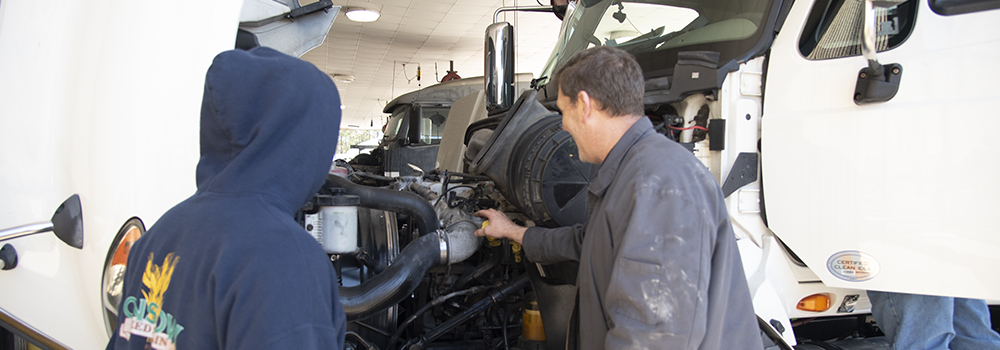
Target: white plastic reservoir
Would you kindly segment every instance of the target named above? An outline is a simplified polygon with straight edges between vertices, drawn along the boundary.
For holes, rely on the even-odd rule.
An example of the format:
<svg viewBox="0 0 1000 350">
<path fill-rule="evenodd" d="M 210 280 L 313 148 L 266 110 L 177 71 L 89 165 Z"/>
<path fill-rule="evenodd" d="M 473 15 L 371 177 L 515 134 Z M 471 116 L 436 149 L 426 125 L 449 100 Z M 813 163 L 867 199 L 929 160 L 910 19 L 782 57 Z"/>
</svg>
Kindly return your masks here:
<svg viewBox="0 0 1000 350">
<path fill-rule="evenodd" d="M 327 254 L 344 254 L 353 252 L 357 249 L 358 233 L 358 211 L 357 206 L 360 202 L 359 196 L 350 195 L 317 196 L 317 203 L 320 207 L 320 216 L 322 220 L 322 245 Z"/>
</svg>

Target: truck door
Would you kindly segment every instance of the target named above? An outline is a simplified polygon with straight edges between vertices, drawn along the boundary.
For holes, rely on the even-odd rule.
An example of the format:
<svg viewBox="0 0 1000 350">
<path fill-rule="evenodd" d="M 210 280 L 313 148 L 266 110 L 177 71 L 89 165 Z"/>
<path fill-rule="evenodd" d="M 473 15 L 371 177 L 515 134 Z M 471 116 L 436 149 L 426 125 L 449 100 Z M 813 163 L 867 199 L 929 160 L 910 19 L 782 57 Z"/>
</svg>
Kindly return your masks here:
<svg viewBox="0 0 1000 350">
<path fill-rule="evenodd" d="M 956 2 L 911 0 L 878 12 L 878 60 L 883 64 L 898 63 L 898 92 L 886 102 L 855 104 L 854 95 L 861 69 L 869 64 L 861 54 L 863 0 L 821 0 L 814 2 L 796 2 L 772 47 L 767 68 L 761 135 L 761 156 L 766 220 L 770 229 L 829 286 L 994 299 L 1000 299 L 1000 279 L 993 270 L 1000 265 L 1000 231 L 994 219 L 1000 215 L 1000 181 L 996 181 L 1000 160 L 995 154 L 1000 142 L 994 133 L 1000 126 L 996 105 L 1000 98 L 1000 71 L 988 63 L 1000 59 L 999 11 L 986 8 L 948 7 Z"/>
<path fill-rule="evenodd" d="M 444 126 L 450 107 L 442 104 L 426 105 L 413 104 L 415 105 L 399 107 L 393 114 L 393 118 L 398 118 L 395 125 L 390 119 L 390 126 L 395 126 L 396 132 L 390 134 L 387 129 L 386 134 L 385 151 L 385 173 L 389 176 L 410 175 L 414 170 L 407 165 L 412 164 L 427 172 L 436 168 L 436 157 Z"/>
<path fill-rule="evenodd" d="M 386 176 L 399 176 L 400 156 L 400 149 L 409 143 L 408 133 L 410 128 L 408 116 L 412 108 L 408 105 L 403 105 L 395 108 L 387 123 L 383 139 L 380 145 L 383 159 L 382 170 Z M 409 175 L 409 172 L 404 173 Z"/>
<path fill-rule="evenodd" d="M 413 127 L 410 128 L 411 138 L 410 145 L 401 149 L 404 162 L 418 166 L 425 171 L 436 169 L 436 159 L 445 123 L 450 109 L 450 105 L 433 104 L 431 105 L 418 105 L 411 120 Z M 408 173 L 409 167 L 404 164 L 400 173 Z"/>
</svg>

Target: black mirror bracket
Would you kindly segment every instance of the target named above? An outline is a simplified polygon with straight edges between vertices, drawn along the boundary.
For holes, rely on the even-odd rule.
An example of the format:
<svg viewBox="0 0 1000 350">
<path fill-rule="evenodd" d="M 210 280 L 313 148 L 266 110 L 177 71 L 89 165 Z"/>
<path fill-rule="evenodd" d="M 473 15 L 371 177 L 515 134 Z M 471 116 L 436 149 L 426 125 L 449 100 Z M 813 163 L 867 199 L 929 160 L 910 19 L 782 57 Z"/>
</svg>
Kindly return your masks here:
<svg viewBox="0 0 1000 350">
<path fill-rule="evenodd" d="M 83 249 L 83 219 L 81 202 L 79 195 L 73 194 L 60 205 L 51 218 L 49 222 L 44 222 L 24 225 L 7 229 L 0 229 L 0 242 L 21 237 L 47 232 L 54 232 L 57 237 L 65 243 L 75 248 L 79 249 Z"/>
<path fill-rule="evenodd" d="M 877 55 L 876 39 L 877 27 L 875 12 L 875 7 L 891 7 L 903 1 L 897 0 L 865 0 L 864 9 L 864 25 L 862 33 L 862 53 L 868 62 L 868 67 L 862 68 L 858 74 L 856 88 L 853 97 L 855 104 L 860 105 L 872 103 L 885 102 L 893 98 L 897 93 L 902 72 L 902 66 L 896 63 L 883 65 L 878 62 Z"/>
<path fill-rule="evenodd" d="M 885 102 L 893 98 L 896 94 L 898 90 L 902 72 L 902 65 L 894 63 L 891 64 L 879 65 L 881 73 L 871 67 L 866 67 L 861 69 L 858 75 L 855 91 L 853 97 L 855 104 L 862 105 L 872 103 Z"/>
</svg>

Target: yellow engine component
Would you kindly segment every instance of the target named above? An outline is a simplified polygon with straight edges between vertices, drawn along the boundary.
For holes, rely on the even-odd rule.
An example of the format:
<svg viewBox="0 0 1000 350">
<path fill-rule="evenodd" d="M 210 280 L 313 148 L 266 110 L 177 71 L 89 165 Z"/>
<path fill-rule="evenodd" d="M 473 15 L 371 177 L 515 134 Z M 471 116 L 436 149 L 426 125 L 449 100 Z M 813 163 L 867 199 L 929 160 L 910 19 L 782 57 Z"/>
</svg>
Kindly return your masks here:
<svg viewBox="0 0 1000 350">
<path fill-rule="evenodd" d="M 530 293 L 526 298 L 524 310 L 522 317 L 522 338 L 529 341 L 533 341 L 544 342 L 546 339 L 542 320 L 538 306 L 533 294 Z"/>
<path fill-rule="evenodd" d="M 492 237 L 487 237 L 487 239 L 489 246 L 493 247 L 497 247 L 501 245 L 502 243 L 502 239 L 500 239 Z M 481 228 L 486 228 L 489 224 L 489 220 L 486 220 L 482 223 Z"/>
</svg>

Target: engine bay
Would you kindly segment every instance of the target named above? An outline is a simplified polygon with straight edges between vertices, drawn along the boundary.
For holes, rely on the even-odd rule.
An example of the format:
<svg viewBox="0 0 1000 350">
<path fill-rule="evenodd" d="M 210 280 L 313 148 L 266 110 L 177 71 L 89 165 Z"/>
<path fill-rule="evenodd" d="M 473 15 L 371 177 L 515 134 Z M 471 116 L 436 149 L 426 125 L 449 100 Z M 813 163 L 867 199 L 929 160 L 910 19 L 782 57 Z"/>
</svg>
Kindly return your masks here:
<svg viewBox="0 0 1000 350">
<path fill-rule="evenodd" d="M 331 175 L 313 201 L 303 208 L 299 219 L 330 255 L 341 283 L 340 296 L 348 321 L 347 345 L 359 349 L 564 349 L 576 298 L 577 262 L 544 265 L 528 262 L 519 243 L 474 235 L 475 230 L 488 223 L 473 214 L 484 209 L 497 209 L 522 226 L 560 227 L 584 223 L 587 216 L 587 187 L 597 167 L 580 161 L 574 141 L 562 127 L 561 116 L 538 101 L 537 91 L 528 90 L 510 108 L 471 125 L 465 135 L 464 172 L 425 171 L 414 166 L 412 175 L 390 177 L 365 172 L 366 168 L 337 160 L 338 175 Z M 658 131 L 679 142 L 693 144 L 707 138 L 708 104 L 701 103 L 694 118 L 677 116 L 677 108 L 670 106 L 648 111 Z M 339 215 L 347 211 L 354 222 Z"/>
</svg>

